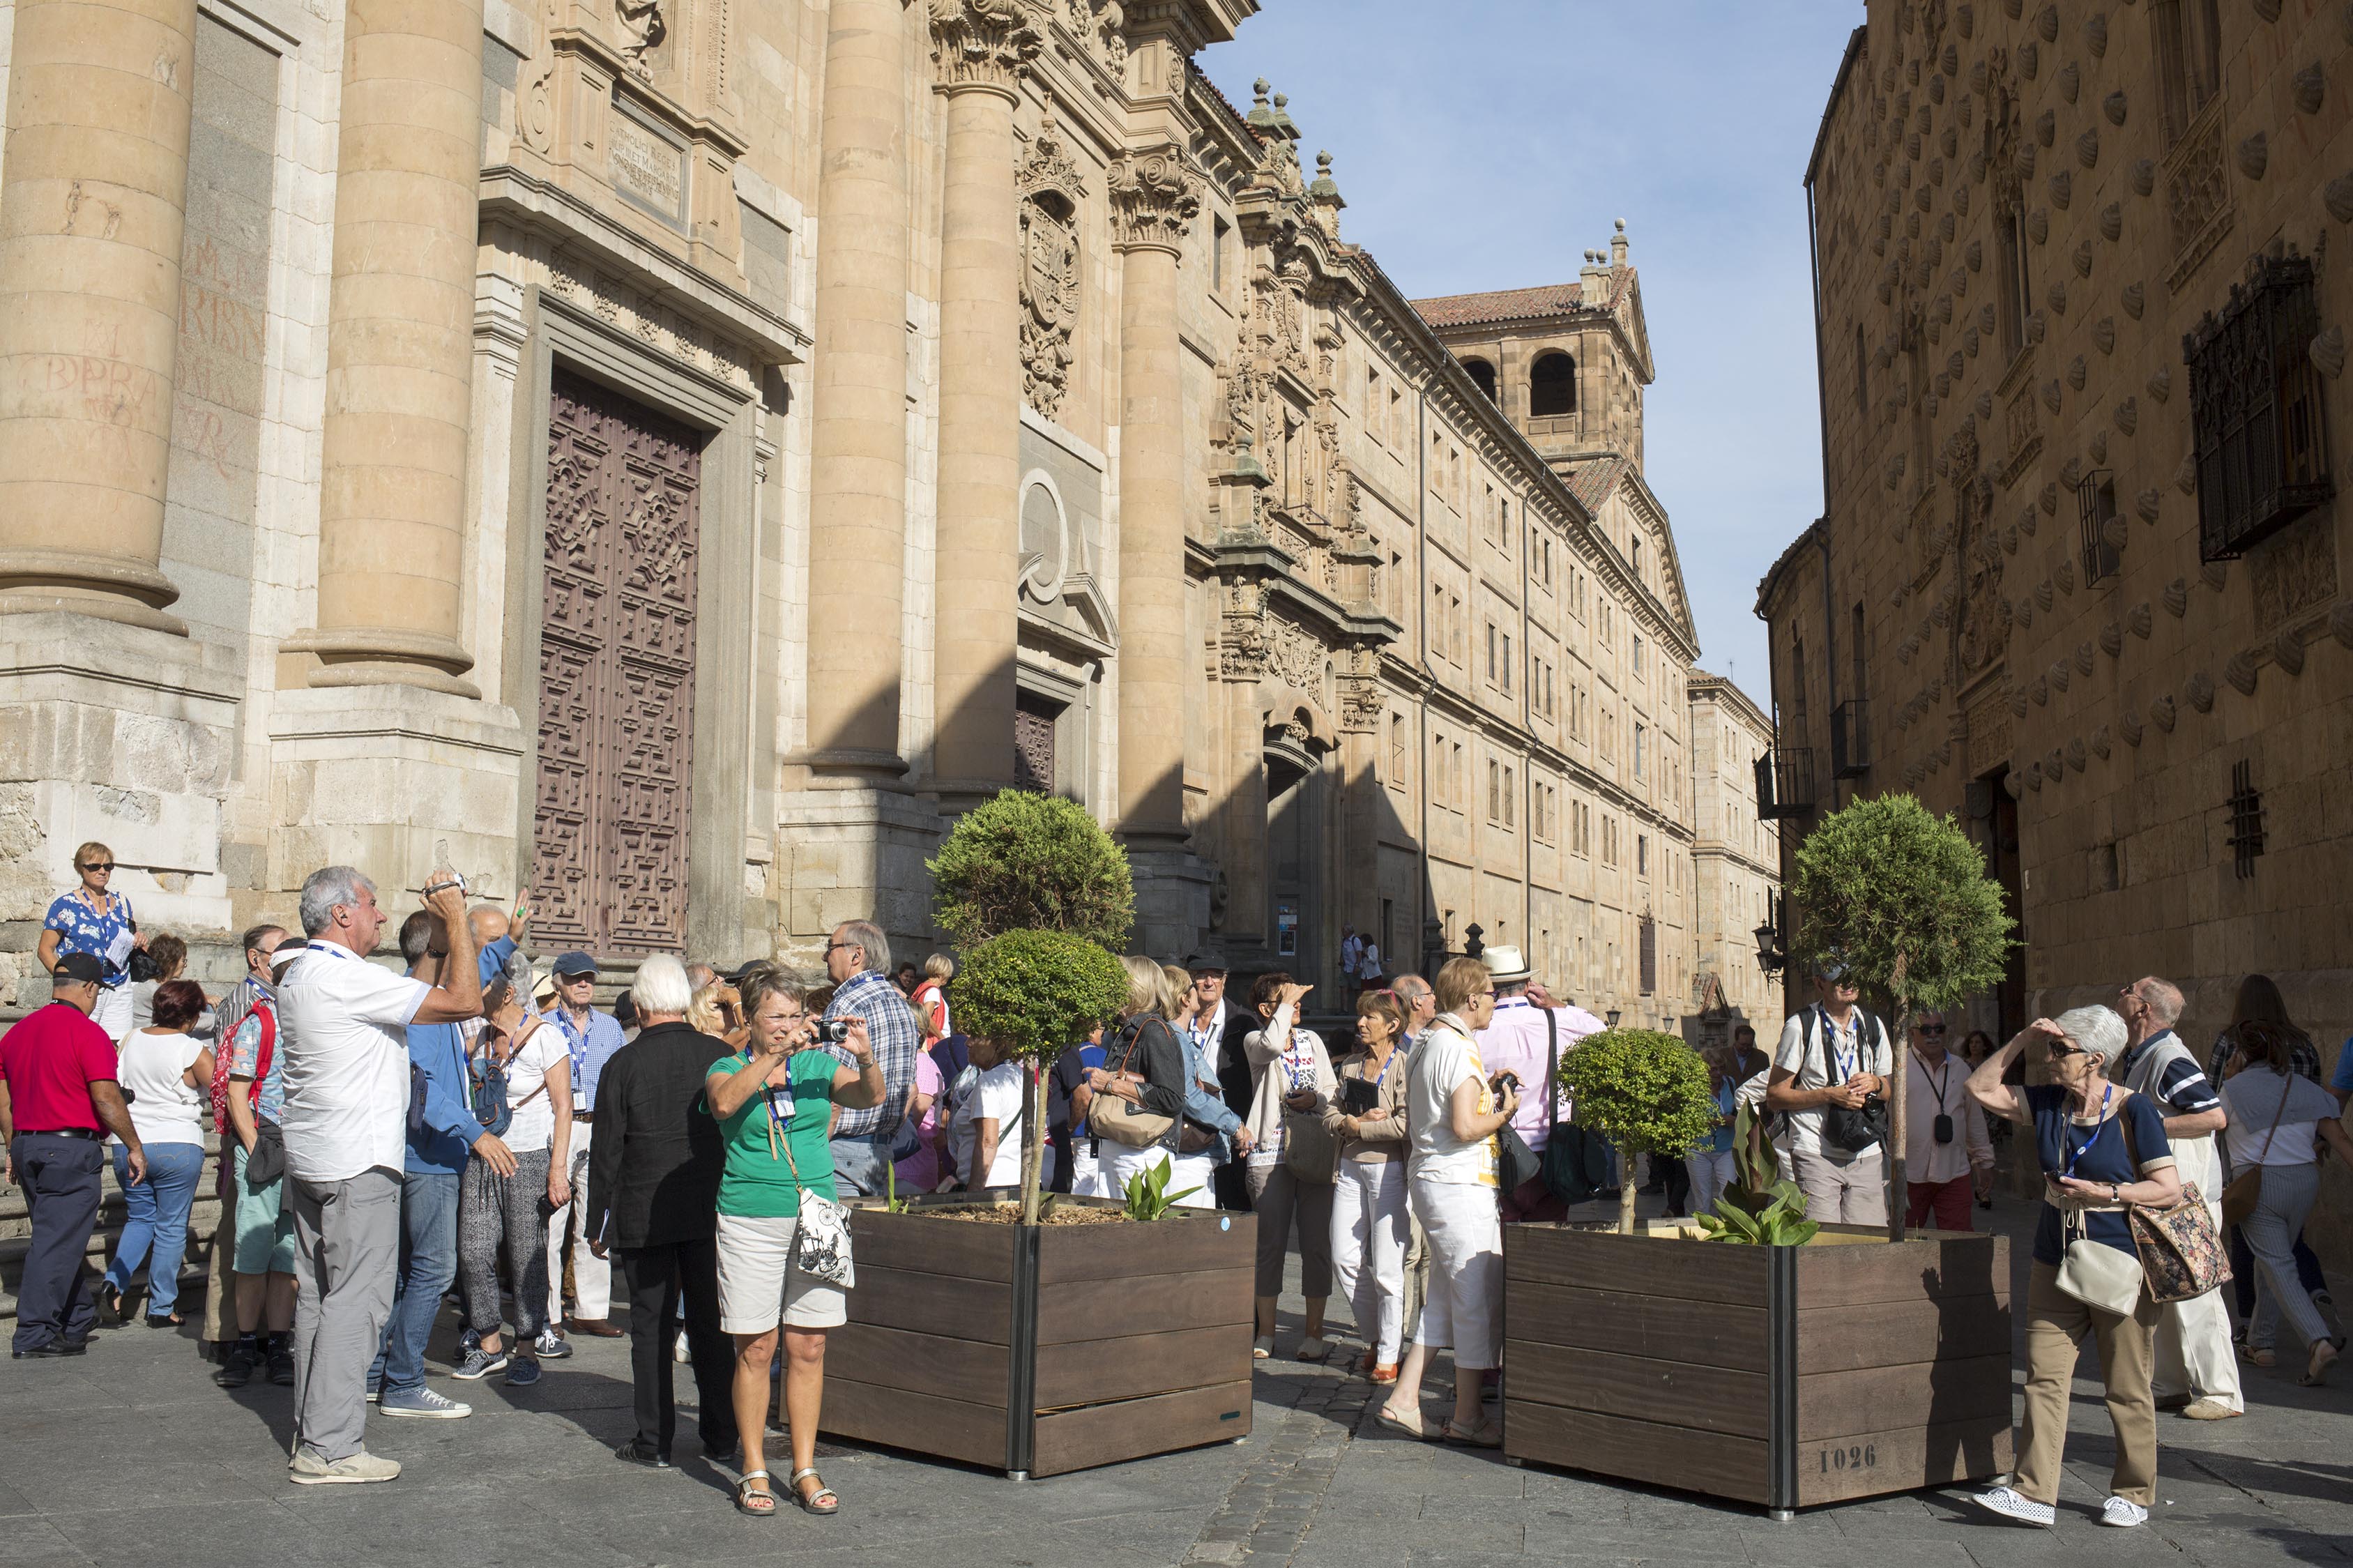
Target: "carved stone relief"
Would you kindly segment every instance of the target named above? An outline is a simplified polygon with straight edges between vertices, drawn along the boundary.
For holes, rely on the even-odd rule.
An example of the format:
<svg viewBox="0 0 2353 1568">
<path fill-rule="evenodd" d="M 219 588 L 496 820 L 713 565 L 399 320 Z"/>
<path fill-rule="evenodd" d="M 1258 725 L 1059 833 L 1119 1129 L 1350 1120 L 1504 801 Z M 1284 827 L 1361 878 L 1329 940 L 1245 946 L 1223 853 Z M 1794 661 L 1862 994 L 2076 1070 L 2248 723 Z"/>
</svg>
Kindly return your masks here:
<svg viewBox="0 0 2353 1568">
<path fill-rule="evenodd" d="M 1025 395 L 1030 405 L 1050 419 L 1059 416 L 1073 357 L 1071 345 L 1080 307 L 1081 285 L 1077 217 L 1085 189 L 1055 120 L 1047 115 L 1017 176 L 1020 195 L 1022 325 L 1021 342 Z"/>
</svg>

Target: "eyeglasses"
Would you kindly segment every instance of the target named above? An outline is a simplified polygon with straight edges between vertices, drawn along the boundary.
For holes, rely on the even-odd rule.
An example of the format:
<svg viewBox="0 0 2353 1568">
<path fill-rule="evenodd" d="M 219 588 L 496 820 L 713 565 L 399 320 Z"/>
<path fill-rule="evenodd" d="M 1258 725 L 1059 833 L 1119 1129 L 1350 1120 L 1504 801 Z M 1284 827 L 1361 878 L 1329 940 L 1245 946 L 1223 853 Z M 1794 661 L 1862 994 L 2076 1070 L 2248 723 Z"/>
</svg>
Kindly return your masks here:
<svg viewBox="0 0 2353 1568">
<path fill-rule="evenodd" d="M 115 868 L 115 863 L 110 861 L 101 863 L 90 863 L 80 866 L 79 869 L 87 872 L 90 871 L 111 873 Z"/>
<path fill-rule="evenodd" d="M 2092 1054 L 2077 1045 L 2063 1040 L 2052 1042 L 2048 1048 L 2048 1056 L 2054 1059 L 2073 1056 L 2088 1056 Z"/>
<path fill-rule="evenodd" d="M 565 985 L 583 984 L 594 984 L 597 977 L 594 972 L 559 976 L 557 984 Z"/>
<path fill-rule="evenodd" d="M 1920 1034 L 1928 1035 L 1942 1036 L 1947 1033 L 1947 1026 L 1943 1025 L 1930 1026 L 1921 1025 L 1915 1026 L 1915 1031 Z"/>
<path fill-rule="evenodd" d="M 824 951 L 827 954 L 839 950 L 859 950 L 862 951 L 861 944 L 855 942 L 829 942 Z"/>
</svg>

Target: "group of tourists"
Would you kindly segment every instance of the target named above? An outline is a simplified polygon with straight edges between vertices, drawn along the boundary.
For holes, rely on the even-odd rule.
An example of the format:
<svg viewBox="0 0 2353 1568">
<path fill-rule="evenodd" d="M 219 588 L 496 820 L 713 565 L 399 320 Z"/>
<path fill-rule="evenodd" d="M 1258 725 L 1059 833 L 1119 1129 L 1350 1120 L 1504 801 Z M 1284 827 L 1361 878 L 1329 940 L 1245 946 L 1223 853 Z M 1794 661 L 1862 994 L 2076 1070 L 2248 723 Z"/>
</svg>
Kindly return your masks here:
<svg viewBox="0 0 2353 1568">
<path fill-rule="evenodd" d="M 398 931 L 400 969 L 370 961 L 388 918 L 366 876 L 332 866 L 305 880 L 298 935 L 265 923 L 242 934 L 245 975 L 217 999 L 184 976 L 185 944 L 139 932 L 103 844 L 77 852 L 80 885 L 53 905 L 40 947 L 54 998 L 0 1037 L 0 1134 L 33 1217 L 13 1349 L 18 1359 L 85 1355 L 96 1325 L 131 1318 L 142 1267 L 148 1325 L 179 1326 L 179 1277 L 209 1128 L 222 1138 L 221 1218 L 203 1331 L 230 1389 L 263 1375 L 295 1391 L 290 1479 L 303 1485 L 391 1480 L 400 1467 L 364 1447 L 366 1415 L 459 1420 L 470 1407 L 427 1383 L 427 1343 L 453 1291 L 462 1321 L 449 1377 L 528 1389 L 578 1335 L 630 1337 L 636 1430 L 617 1457 L 659 1469 L 673 1465 L 676 1367 L 691 1365 L 704 1456 L 734 1469 L 739 1510 L 836 1512 L 841 1500 L 815 1469 L 828 1331 L 849 1317 L 837 1203 L 851 1197 L 1014 1189 L 1034 1103 L 1046 1186 L 1114 1200 L 1155 1173 L 1176 1203 L 1256 1211 L 1255 1357 L 1274 1355 L 1287 1254 L 1301 1255 L 1301 1360 L 1325 1359 L 1329 1297 L 1346 1296 L 1362 1347 L 1352 1370 L 1388 1390 L 1377 1421 L 1412 1437 L 1496 1447 L 1504 1225 L 1562 1218 L 1570 1201 L 1549 1169 L 1505 1176 L 1504 1144 L 1537 1155 L 1577 1131 L 1557 1069 L 1601 1019 L 1554 1001 L 1510 946 L 1358 988 L 1347 1050 L 1305 1025 L 1314 987 L 1281 972 L 1257 975 L 1240 1004 L 1218 953 L 1128 958 L 1125 1007 L 1047 1064 L 1035 1102 L 1026 1068 L 953 1030 L 953 960 L 893 966 L 884 933 L 862 920 L 834 930 L 815 986 L 770 963 L 722 973 L 664 954 L 640 960 L 610 1012 L 593 956 L 570 952 L 537 973 L 525 952 L 526 910 L 468 905 L 461 881 L 439 872 Z M 1987 1205 L 2010 1127 L 2032 1137 L 2044 1184 L 2030 1279 L 2027 1395 L 2017 1472 L 1979 1500 L 2009 1519 L 2050 1521 L 2077 1346 L 2094 1339 L 2118 1446 L 2107 1524 L 2145 1520 L 2155 1473 L 2155 1411 L 2214 1421 L 2243 1413 L 2239 1364 L 2274 1365 L 2284 1331 L 2314 1384 L 2337 1358 L 2324 1282 L 2301 1237 L 2326 1150 L 2353 1160 L 2341 1117 L 2353 1088 L 2353 1042 L 2322 1081 L 2320 1054 L 2259 975 L 2202 1064 L 2176 1036 L 2183 995 L 2157 976 L 2025 1029 L 2000 1049 L 1979 1033 L 1949 1048 L 1944 1016 L 1916 1018 L 1903 1054 L 1910 1225 L 1961 1231 Z M 1716 1127 L 1697 1147 L 1651 1164 L 1672 1211 L 1712 1208 L 1734 1174 L 1734 1131 L 1746 1104 L 1819 1221 L 1882 1226 L 1897 1045 L 1834 962 L 1768 1057 L 1745 1025 L 1706 1060 Z M 2130 1211 L 2173 1206 L 2192 1184 L 2242 1258 L 2233 1315 L 2219 1289 L 2161 1306 L 2127 1278 L 2122 1297 L 2086 1297 L 2084 1246 L 2131 1256 Z M 121 1239 L 94 1290 L 82 1268 L 108 1160 L 127 1200 Z M 1454 1357 L 1452 1411 L 1426 1424 L 1421 1386 L 1438 1351 Z M 792 1465 L 776 1486 L 763 1449 L 780 1403 Z"/>
</svg>

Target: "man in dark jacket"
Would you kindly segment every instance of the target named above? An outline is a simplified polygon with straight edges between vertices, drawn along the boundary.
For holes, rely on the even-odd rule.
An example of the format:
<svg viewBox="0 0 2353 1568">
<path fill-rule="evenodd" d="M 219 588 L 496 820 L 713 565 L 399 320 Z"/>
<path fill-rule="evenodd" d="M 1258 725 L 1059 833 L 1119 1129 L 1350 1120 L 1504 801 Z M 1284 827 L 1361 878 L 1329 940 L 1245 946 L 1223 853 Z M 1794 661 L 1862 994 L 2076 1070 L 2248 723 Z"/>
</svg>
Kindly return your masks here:
<svg viewBox="0 0 2353 1568">
<path fill-rule="evenodd" d="M 719 1123 L 698 1109 L 711 1065 L 730 1054 L 725 1043 L 700 1033 L 683 1021 L 691 996 L 683 967 L 675 958 L 659 954 L 641 963 L 629 993 L 641 1029 L 636 1039 L 613 1055 L 603 1069 L 597 1098 L 598 1134 L 591 1152 L 586 1230 L 596 1257 L 617 1256 L 629 1313 L 637 1435 L 616 1450 L 617 1458 L 659 1468 L 669 1468 L 676 1419 L 672 1343 L 681 1298 L 700 1405 L 700 1435 L 706 1456 L 717 1461 L 739 1446 L 731 1397 L 735 1352 L 721 1324 L 716 1271 L 715 1205 L 724 1162 Z"/>
</svg>

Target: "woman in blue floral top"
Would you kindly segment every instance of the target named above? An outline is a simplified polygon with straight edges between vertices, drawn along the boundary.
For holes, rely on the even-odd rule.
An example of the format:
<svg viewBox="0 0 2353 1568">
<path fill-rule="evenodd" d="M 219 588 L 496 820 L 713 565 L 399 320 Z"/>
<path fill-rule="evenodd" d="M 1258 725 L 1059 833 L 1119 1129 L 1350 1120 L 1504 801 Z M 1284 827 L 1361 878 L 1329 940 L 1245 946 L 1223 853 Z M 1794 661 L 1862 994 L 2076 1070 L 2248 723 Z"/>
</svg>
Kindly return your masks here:
<svg viewBox="0 0 2353 1568">
<path fill-rule="evenodd" d="M 98 959 L 105 970 L 91 1018 L 117 1042 L 133 1026 L 128 970 L 130 952 L 146 944 L 137 931 L 130 900 L 109 889 L 115 859 L 109 847 L 94 841 L 79 845 L 72 858 L 81 883 L 55 900 L 47 909 L 37 953 L 44 969 L 52 973 L 64 954 L 81 952 Z"/>
</svg>

